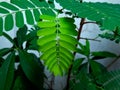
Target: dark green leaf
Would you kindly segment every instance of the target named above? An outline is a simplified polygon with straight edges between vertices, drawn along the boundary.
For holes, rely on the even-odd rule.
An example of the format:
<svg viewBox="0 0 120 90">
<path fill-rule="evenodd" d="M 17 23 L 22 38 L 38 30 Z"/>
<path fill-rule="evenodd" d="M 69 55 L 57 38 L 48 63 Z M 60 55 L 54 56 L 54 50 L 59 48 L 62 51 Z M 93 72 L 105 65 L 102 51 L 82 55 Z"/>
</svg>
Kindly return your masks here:
<svg viewBox="0 0 120 90">
<path fill-rule="evenodd" d="M 28 28 L 25 26 L 21 27 L 23 28 L 19 28 L 19 30 L 17 32 L 17 41 L 20 48 L 22 47 L 23 43 L 26 39 L 26 35 Z"/>
<path fill-rule="evenodd" d="M 0 13 L 5 14 L 9 13 L 9 11 L 1 7 L 0 8 Z"/>
<path fill-rule="evenodd" d="M 0 67 L 1 67 L 4 61 L 4 60 L 1 56 L 0 58 Z"/>
<path fill-rule="evenodd" d="M 106 72 L 107 71 L 105 67 L 106 66 L 104 66 L 101 64 L 95 61 L 91 60 L 90 59 L 90 64 L 91 72 L 94 76 L 95 77 L 96 77 Z"/>
<path fill-rule="evenodd" d="M 90 54 L 90 44 L 88 40 L 86 40 L 85 53 L 86 56 L 89 56 Z"/>
<path fill-rule="evenodd" d="M 92 52 L 93 59 L 101 59 L 111 57 L 117 57 L 117 55 L 113 53 L 106 51 L 101 51 L 99 52 Z"/>
<path fill-rule="evenodd" d="M 63 8 L 70 10 L 73 14 L 77 14 L 80 18 L 86 18 L 90 20 L 97 21 L 101 21 L 102 24 L 101 25 L 103 29 L 112 30 L 114 30 L 116 27 L 120 26 L 120 18 L 119 20 L 120 16 L 120 5 L 118 4 L 104 3 L 96 2 L 98 3 L 89 2 L 85 2 L 81 3 L 77 0 L 56 0 L 62 7 L 63 5 Z"/>
<path fill-rule="evenodd" d="M 38 9 L 34 9 L 33 11 L 34 15 L 36 21 L 40 21 L 39 20 L 40 13 Z"/>
<path fill-rule="evenodd" d="M 10 89 L 12 85 L 14 74 L 14 64 L 15 54 L 13 51 L 7 58 L 4 62 L 0 69 L 0 90 L 10 90 Z"/>
<path fill-rule="evenodd" d="M 8 31 L 12 29 L 14 24 L 13 18 L 14 17 L 10 14 L 6 16 L 5 19 L 5 30 Z"/>
<path fill-rule="evenodd" d="M 2 35 L 3 31 L 3 20 L 0 16 L 0 35 Z"/>
<path fill-rule="evenodd" d="M 34 19 L 31 11 L 29 10 L 27 10 L 25 11 L 27 23 L 31 25 L 35 24 L 34 23 Z"/>
<path fill-rule="evenodd" d="M 16 26 L 19 27 L 23 27 L 24 23 L 24 20 L 22 12 L 17 12 L 15 15 L 16 22 Z"/>
<path fill-rule="evenodd" d="M 80 59 L 76 59 L 73 64 L 72 71 L 74 73 L 76 73 L 79 69 L 79 68 L 82 63 L 84 59 L 85 58 L 78 58 Z"/>
<path fill-rule="evenodd" d="M 14 6 L 9 3 L 5 2 L 1 2 L 0 5 L 8 9 L 15 11 L 20 10 L 18 8 Z"/>
<path fill-rule="evenodd" d="M 2 48 L 4 49 L 0 49 L 0 56 L 2 57 L 7 54 L 13 49 L 9 48 Z"/>
<path fill-rule="evenodd" d="M 25 6 L 25 3 L 22 3 L 21 0 L 10 0 L 11 3 L 23 9 L 27 9 L 27 6 Z"/>
<path fill-rule="evenodd" d="M 41 88 L 39 89 L 43 88 L 43 84 L 44 78 L 43 69 L 38 62 L 38 59 L 35 55 L 27 53 L 26 51 L 19 50 L 20 62 L 20 63 L 25 74 L 28 79 L 32 82 L 39 88 Z"/>
</svg>

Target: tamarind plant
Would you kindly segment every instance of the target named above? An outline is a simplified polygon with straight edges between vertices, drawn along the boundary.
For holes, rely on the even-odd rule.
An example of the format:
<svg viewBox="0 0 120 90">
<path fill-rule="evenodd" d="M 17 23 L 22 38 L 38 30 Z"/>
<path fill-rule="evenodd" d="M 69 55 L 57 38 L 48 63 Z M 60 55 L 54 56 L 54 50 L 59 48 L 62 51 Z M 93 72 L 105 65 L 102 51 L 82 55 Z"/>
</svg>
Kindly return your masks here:
<svg viewBox="0 0 120 90">
<path fill-rule="evenodd" d="M 31 81 L 37 88 L 36 90 L 44 90 L 43 86 L 44 78 L 43 69 L 39 66 L 43 64 L 54 76 L 63 76 L 67 75 L 67 78 L 65 90 L 120 90 L 120 84 L 119 86 L 120 78 L 120 70 L 109 72 L 107 70 L 107 68 L 95 60 L 111 57 L 112 58 L 119 58 L 119 56 L 111 52 L 103 51 L 98 51 L 94 52 L 90 50 L 90 44 L 88 40 L 83 44 L 79 42 L 81 33 L 82 33 L 82 29 L 85 24 L 90 23 L 97 24 L 104 33 L 99 35 L 100 37 L 109 39 L 114 41 L 118 43 L 120 42 L 120 4 L 103 3 L 97 2 L 96 3 L 90 2 L 85 2 L 81 0 L 10 0 L 10 2 L 0 2 L 0 35 L 5 36 L 8 40 L 12 42 L 14 47 L 0 50 L 0 90 L 22 90 L 27 90 L 28 88 L 21 87 L 19 84 L 24 85 L 23 76 L 19 76 L 23 73 L 22 75 L 26 76 L 26 79 Z M 35 30 L 35 32 L 29 32 L 36 37 L 31 37 L 31 39 L 34 39 L 31 46 L 27 43 L 25 49 L 23 46 L 23 42 L 28 42 L 29 41 L 26 37 L 28 31 L 24 25 L 37 25 L 39 28 L 39 30 Z M 14 26 L 20 28 L 24 27 L 24 29 L 19 29 L 17 36 L 13 41 L 9 36 L 10 35 L 5 34 L 5 31 L 9 31 L 13 29 Z M 17 69 L 21 71 L 15 76 L 17 77 L 14 81 L 14 60 L 18 60 L 15 58 L 19 55 L 20 67 Z M 42 64 L 36 63 L 37 58 L 35 54 L 30 54 L 28 51 L 31 47 L 33 51 L 34 49 L 40 52 L 40 59 L 42 62 Z M 75 18 L 80 18 L 80 25 L 78 30 L 75 24 Z M 76 53 L 84 56 L 85 57 L 77 58 L 75 57 Z M 55 7 L 57 2 L 61 7 L 59 10 Z M 2 56 L 9 54 L 6 59 Z M 66 16 L 60 17 L 61 14 L 65 14 Z M 37 46 L 35 45 L 37 41 Z M 17 40 L 17 45 L 16 43 Z M 37 81 L 38 78 L 38 83 Z"/>
</svg>

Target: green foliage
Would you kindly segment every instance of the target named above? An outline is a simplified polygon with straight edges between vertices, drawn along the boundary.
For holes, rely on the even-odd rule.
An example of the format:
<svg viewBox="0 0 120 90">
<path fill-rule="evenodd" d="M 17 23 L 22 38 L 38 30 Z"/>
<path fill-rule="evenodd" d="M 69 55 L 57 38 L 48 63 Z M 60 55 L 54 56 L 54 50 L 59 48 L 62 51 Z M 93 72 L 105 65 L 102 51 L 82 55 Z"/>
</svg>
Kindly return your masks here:
<svg viewBox="0 0 120 90">
<path fill-rule="evenodd" d="M 105 80 L 101 78 L 107 78 L 104 76 L 106 75 L 107 76 L 108 75 L 108 79 L 107 79 L 108 81 L 111 76 L 110 77 L 107 73 L 107 75 L 106 74 L 107 71 L 105 67 L 106 66 L 104 66 L 95 60 L 107 58 L 109 57 L 114 58 L 112 57 L 117 57 L 117 55 L 113 53 L 105 51 L 101 51 L 93 52 L 90 50 L 90 44 L 88 40 L 87 39 L 85 45 L 81 43 L 79 43 L 79 46 L 77 50 L 78 53 L 83 55 L 84 56 L 83 58 L 79 58 L 74 61 L 72 69 L 72 77 L 74 78 L 71 78 L 70 85 L 70 90 L 110 90 L 110 89 L 104 89 L 104 85 L 103 83 L 104 81 Z M 114 88 L 118 88 L 117 85 L 113 88 L 111 90 L 115 89 Z M 112 80 L 115 82 L 117 82 L 116 79 Z M 107 85 L 105 87 L 110 87 L 107 83 Z M 105 74 L 105 75 L 101 75 L 104 74 Z M 110 81 L 112 82 L 111 79 Z"/>
<path fill-rule="evenodd" d="M 98 3 L 86 2 L 80 3 L 79 0 L 78 1 L 76 0 L 56 0 L 62 7 L 66 9 L 71 11 L 71 12 L 75 14 L 81 18 L 86 18 L 90 20 L 95 21 L 99 23 L 102 29 L 114 30 L 118 27 L 120 26 L 120 18 L 119 20 L 120 16 L 120 5 L 118 4 L 114 4 L 102 3 L 96 2 Z"/>
<path fill-rule="evenodd" d="M 37 23 L 39 24 L 37 25 L 41 28 L 37 33 L 39 37 L 38 41 L 38 45 L 40 46 L 39 50 L 42 54 L 40 58 L 42 59 L 40 60 L 44 60 L 44 63 L 51 72 L 55 74 L 53 75 L 63 75 L 67 72 L 70 65 L 71 64 L 74 57 L 73 54 L 72 54 L 76 47 L 77 41 L 73 36 L 76 36 L 77 34 L 76 28 L 74 24 L 74 19 L 70 18 L 61 18 L 45 15 L 41 15 L 40 17 L 41 21 Z"/>
<path fill-rule="evenodd" d="M 15 52 L 12 52 L 6 59 L 5 61 L 0 68 L 0 90 L 10 90 L 10 89 L 12 85 L 14 74 L 14 66 L 15 56 Z"/>
<path fill-rule="evenodd" d="M 28 32 L 28 28 L 25 26 L 17 30 L 16 37 L 12 39 L 9 35 L 5 33 L 3 34 L 13 45 L 12 47 L 8 48 L 4 48 L 0 49 L 0 90 L 22 90 L 34 90 L 34 89 L 38 90 L 43 89 L 43 85 L 45 74 L 44 76 L 43 70 L 44 68 L 42 64 L 39 60 L 39 58 L 33 53 L 29 53 L 28 50 L 37 50 L 38 48 L 37 44 L 37 27 L 32 30 L 29 30 Z M 31 43 L 34 39 L 36 42 L 33 46 L 32 44 L 34 43 Z M 16 65 L 16 63 L 19 63 L 19 65 Z M 4 57 L 8 56 L 7 57 L 7 58 Z M 25 43 L 26 41 L 26 45 Z"/>
<path fill-rule="evenodd" d="M 11 0 L 10 3 L 6 2 L 0 2 L 0 26 L 1 26 L 0 29 L 0 36 L 2 33 L 4 28 L 7 31 L 12 30 L 15 24 L 17 27 L 23 27 L 24 25 L 24 24 L 28 23 L 26 24 L 34 25 L 35 23 L 35 22 L 39 21 L 39 17 L 41 14 L 45 14 L 54 15 L 54 13 L 50 7 L 50 5 L 44 0 L 38 1 L 40 0 Z M 3 19 L 4 17 L 5 19 L 5 20 Z M 25 21 L 26 19 L 26 23 Z"/>
<path fill-rule="evenodd" d="M 103 33 L 99 35 L 99 36 L 103 38 L 110 39 L 112 41 L 116 41 L 114 42 L 119 43 L 120 41 L 120 28 L 117 27 L 114 31 L 103 32 Z"/>
<path fill-rule="evenodd" d="M 120 83 L 119 85 L 120 79 L 120 71 L 118 70 L 114 71 L 113 71 L 105 73 L 102 75 L 96 78 L 97 83 L 100 85 L 101 85 L 102 88 L 104 88 L 104 90 L 119 90 L 120 88 Z"/>
<path fill-rule="evenodd" d="M 54 0 L 14 0 L 10 0 L 10 3 L 6 2 L 0 2 L 0 34 L 7 38 L 13 45 L 11 48 L 6 48 L 0 49 L 0 90 L 31 90 L 36 89 L 34 90 L 39 90 L 43 89 L 44 75 L 43 71 L 44 67 L 38 59 L 39 59 L 34 53 L 29 53 L 28 50 L 39 50 L 40 54 L 40 58 L 51 73 L 53 73 L 55 76 L 60 75 L 66 75 L 68 73 L 68 69 L 73 65 L 71 72 L 72 76 L 70 82 L 70 90 L 115 90 L 113 89 L 119 90 L 119 75 L 120 71 L 107 72 L 106 68 L 101 64 L 96 61 L 97 60 L 106 58 L 110 57 L 112 58 L 118 56 L 113 53 L 105 51 L 96 51 L 92 52 L 90 49 L 90 44 L 88 40 L 86 40 L 85 45 L 78 43 L 77 39 L 80 33 L 77 32 L 76 27 L 74 23 L 74 18 L 84 18 L 93 21 L 100 26 L 101 30 L 107 29 L 107 33 L 101 34 L 100 36 L 108 39 L 113 40 L 118 43 L 120 42 L 120 22 L 120 4 L 100 3 L 98 2 L 94 3 L 90 2 L 85 2 L 79 3 L 83 0 L 55 0 L 55 1 L 59 3 L 63 8 L 59 10 L 55 8 Z M 13 39 L 7 34 L 3 32 L 3 30 L 8 31 L 13 29 L 14 25 L 21 29 L 17 31 L 15 39 Z M 37 25 L 34 29 L 30 30 L 23 24 L 35 25 L 37 21 L 38 28 Z M 84 57 L 79 58 L 74 61 L 76 52 Z M 67 17 L 58 17 L 59 15 L 64 13 L 72 17 L 73 18 Z M 19 63 L 16 70 L 14 66 L 15 63 Z M 85 21 L 80 25 L 85 24 Z M 7 55 L 7 58 L 3 57 Z M 39 38 L 36 36 L 38 34 Z M 76 48 L 77 46 L 78 44 L 78 48 Z"/>
</svg>

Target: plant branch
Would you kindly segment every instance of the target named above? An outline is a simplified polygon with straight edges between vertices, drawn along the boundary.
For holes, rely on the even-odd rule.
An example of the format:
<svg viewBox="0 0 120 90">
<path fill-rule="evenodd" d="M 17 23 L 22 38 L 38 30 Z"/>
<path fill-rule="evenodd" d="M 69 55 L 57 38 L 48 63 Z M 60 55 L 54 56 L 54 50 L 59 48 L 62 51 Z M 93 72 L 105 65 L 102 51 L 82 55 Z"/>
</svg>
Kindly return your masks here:
<svg viewBox="0 0 120 90">
<path fill-rule="evenodd" d="M 90 24 L 88 23 L 98 24 L 95 22 L 84 22 L 84 24 Z"/>
<path fill-rule="evenodd" d="M 95 41 L 101 42 L 101 40 L 96 40 L 96 38 L 90 39 L 92 38 L 88 38 L 80 37 L 80 39 L 90 40 Z"/>
<path fill-rule="evenodd" d="M 117 61 L 119 60 L 120 56 L 120 55 L 118 56 L 109 64 L 108 64 L 106 68 L 108 69 L 109 68 Z"/>
<path fill-rule="evenodd" d="M 67 81 L 66 90 L 69 90 L 70 84 L 69 86 L 70 77 L 73 65 L 74 64 L 71 64 L 68 71 Z M 78 30 L 78 34 L 77 39 L 79 42 L 80 38 L 80 37 L 84 23 L 85 19 L 83 18 L 82 17 L 80 24 L 80 28 Z M 76 52 L 73 53 L 73 54 L 75 58 Z M 74 62 L 74 60 L 71 61 Z M 77 45 L 76 46 L 77 48 Z"/>
</svg>

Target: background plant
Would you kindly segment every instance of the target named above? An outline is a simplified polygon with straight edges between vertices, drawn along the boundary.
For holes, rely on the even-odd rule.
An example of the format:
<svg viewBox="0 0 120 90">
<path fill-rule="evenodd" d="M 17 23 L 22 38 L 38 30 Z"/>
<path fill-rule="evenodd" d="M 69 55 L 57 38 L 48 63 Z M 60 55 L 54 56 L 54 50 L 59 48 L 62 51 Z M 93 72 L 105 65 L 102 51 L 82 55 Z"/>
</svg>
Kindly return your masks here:
<svg viewBox="0 0 120 90">
<path fill-rule="evenodd" d="M 34 53 L 30 53 L 29 49 L 30 50 L 32 50 L 36 51 L 38 46 L 37 47 L 37 43 L 35 43 L 37 39 L 36 32 L 37 32 L 37 28 L 34 30 L 30 30 L 28 34 L 28 28 L 25 26 L 17 30 L 16 37 L 12 39 L 8 34 L 4 33 L 3 32 L 3 36 L 9 40 L 13 45 L 12 47 L 8 48 L 4 48 L 0 49 L 1 66 L 0 67 L 0 90 L 29 90 L 34 90 L 34 89 L 38 90 L 43 88 L 44 78 L 44 74 L 43 72 L 44 68 L 42 64 L 39 60 L 39 59 Z M 25 43 L 27 44 L 24 44 Z"/>
<path fill-rule="evenodd" d="M 54 4 L 54 0 L 49 0 L 48 1 L 42 0 L 11 0 L 10 3 L 5 2 L 1 2 L 0 5 L 1 5 L 0 10 L 0 14 L 2 14 L 0 17 L 0 32 L 2 36 L 3 30 L 7 31 L 12 29 L 14 25 L 14 23 L 17 27 L 21 27 L 26 23 L 31 25 L 36 24 L 36 20 L 38 23 L 38 27 L 39 25 L 40 29 L 37 33 L 39 37 L 38 42 L 38 44 L 40 47 L 39 51 L 41 52 L 41 57 L 40 57 L 44 62 L 45 66 L 55 75 L 68 75 L 66 89 L 70 89 L 69 81 L 71 77 L 72 73 L 72 69 L 74 66 L 74 62 L 78 62 L 80 66 L 80 67 L 85 66 L 87 66 L 87 72 L 85 73 L 84 73 L 86 70 L 83 70 L 84 72 L 82 72 L 81 76 L 86 76 L 84 77 L 85 81 L 85 86 L 89 87 L 90 83 L 91 87 L 86 89 L 93 90 L 101 89 L 105 89 L 107 90 L 104 85 L 109 85 L 107 84 L 102 85 L 102 83 L 99 84 L 99 81 L 96 80 L 99 71 L 103 70 L 104 66 L 94 61 L 95 57 L 99 58 L 115 56 L 117 56 L 109 52 L 97 52 L 91 53 L 89 48 L 89 43 L 90 42 L 86 41 L 86 46 L 83 45 L 78 42 L 80 38 L 81 32 L 84 25 L 88 23 L 92 23 L 96 24 L 100 26 L 101 30 L 107 30 L 107 33 L 105 33 L 99 36 L 106 38 L 119 42 L 119 26 L 120 6 L 119 4 L 99 3 L 86 2 L 82 2 L 82 0 L 55 0 L 58 3 L 63 7 L 60 9 L 56 9 Z M 83 54 L 88 60 L 87 64 L 83 64 L 82 61 L 85 59 L 76 60 L 74 59 L 76 54 L 77 53 Z M 74 22 L 74 18 L 81 18 L 80 25 L 79 29 L 77 31 Z M 118 81 L 116 81 L 120 74 L 116 74 L 116 71 L 114 76 L 118 76 L 116 78 L 112 77 L 114 72 L 105 75 L 112 75 L 109 79 L 116 82 Z M 63 13 L 67 14 L 71 17 L 64 17 L 60 18 L 59 15 Z M 77 44 L 79 44 L 81 49 L 77 49 Z M 81 83 L 76 84 L 82 87 Z M 116 86 L 112 88 L 117 88 L 119 89 L 120 88 Z M 85 19 L 92 20 L 89 22 Z M 97 67 L 97 70 L 93 68 L 93 67 Z M 81 73 L 81 69 L 77 71 Z M 89 76 L 85 74 L 90 74 Z M 92 58 L 90 57 L 94 57 L 94 59 Z M 91 75 L 93 76 L 91 79 Z M 81 79 L 79 80 L 83 82 Z M 89 79 L 91 80 L 93 81 L 89 81 Z M 20 42 L 19 45 L 21 45 Z M 91 68 L 92 72 L 90 70 Z M 25 17 L 22 16 L 24 15 Z M 112 37 L 109 36 L 111 35 Z"/>
</svg>

